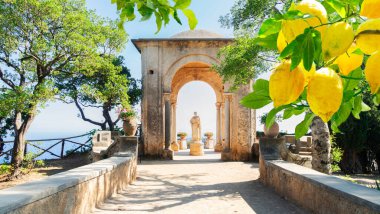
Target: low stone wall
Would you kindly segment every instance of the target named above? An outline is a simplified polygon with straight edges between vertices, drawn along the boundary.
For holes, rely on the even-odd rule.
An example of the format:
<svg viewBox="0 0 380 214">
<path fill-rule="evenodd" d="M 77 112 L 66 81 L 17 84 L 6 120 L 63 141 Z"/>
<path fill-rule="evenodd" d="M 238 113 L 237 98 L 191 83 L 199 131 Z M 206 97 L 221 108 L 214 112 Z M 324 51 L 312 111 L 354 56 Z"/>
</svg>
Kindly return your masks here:
<svg viewBox="0 0 380 214">
<path fill-rule="evenodd" d="M 52 213 L 56 214 L 65 213 L 89 213 L 92 209 L 118 191 L 127 187 L 127 185 L 136 179 L 136 174 L 137 160 L 136 155 L 128 156 L 120 154 L 113 157 L 51 176 L 40 180 L 27 183 L 6 189 L 0 191 L 0 213 L 22 213 L 45 214 Z"/>
<path fill-rule="evenodd" d="M 279 194 L 286 199 L 292 201 L 310 211 L 314 213 L 319 213 L 323 214 L 330 213 L 339 214 L 362 213 L 371 214 L 380 213 L 380 191 L 372 189 L 345 181 L 336 177 L 327 175 L 308 168 L 281 160 L 266 160 L 260 159 L 260 179 L 264 184 L 273 188 Z"/>
</svg>

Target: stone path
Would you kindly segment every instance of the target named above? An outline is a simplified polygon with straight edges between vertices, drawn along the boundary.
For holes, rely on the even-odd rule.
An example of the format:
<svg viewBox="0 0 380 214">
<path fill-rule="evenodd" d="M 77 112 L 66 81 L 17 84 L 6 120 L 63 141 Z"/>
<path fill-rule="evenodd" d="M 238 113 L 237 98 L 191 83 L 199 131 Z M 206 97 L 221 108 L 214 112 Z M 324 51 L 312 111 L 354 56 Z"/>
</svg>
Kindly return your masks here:
<svg viewBox="0 0 380 214">
<path fill-rule="evenodd" d="M 207 150 L 205 156 L 199 157 L 189 156 L 187 151 L 183 151 L 176 154 L 174 161 L 143 161 L 138 167 L 138 178 L 136 182 L 123 191 L 108 200 L 93 213 L 147 213 L 151 212 L 158 213 L 174 213 L 178 214 L 189 213 L 195 214 L 200 213 L 204 214 L 213 213 L 217 214 L 230 213 L 260 213 L 264 214 L 275 213 L 307 213 L 290 202 L 289 202 L 276 195 L 273 191 L 263 186 L 258 180 L 259 172 L 257 163 L 225 162 L 220 162 L 220 154 Z"/>
</svg>

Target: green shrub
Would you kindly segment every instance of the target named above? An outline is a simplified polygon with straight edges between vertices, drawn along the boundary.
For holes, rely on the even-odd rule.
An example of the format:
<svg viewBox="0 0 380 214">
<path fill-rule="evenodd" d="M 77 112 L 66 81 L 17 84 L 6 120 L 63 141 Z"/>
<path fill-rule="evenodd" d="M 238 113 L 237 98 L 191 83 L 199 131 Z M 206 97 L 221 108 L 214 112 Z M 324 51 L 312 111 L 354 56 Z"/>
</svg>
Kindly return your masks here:
<svg viewBox="0 0 380 214">
<path fill-rule="evenodd" d="M 343 150 L 339 147 L 337 145 L 334 138 L 332 136 L 331 138 L 331 168 L 333 172 L 341 171 L 339 164 L 342 159 L 343 154 Z"/>
<path fill-rule="evenodd" d="M 1 164 L 0 167 L 0 175 L 9 174 L 11 171 L 11 165 L 5 164 Z"/>
</svg>

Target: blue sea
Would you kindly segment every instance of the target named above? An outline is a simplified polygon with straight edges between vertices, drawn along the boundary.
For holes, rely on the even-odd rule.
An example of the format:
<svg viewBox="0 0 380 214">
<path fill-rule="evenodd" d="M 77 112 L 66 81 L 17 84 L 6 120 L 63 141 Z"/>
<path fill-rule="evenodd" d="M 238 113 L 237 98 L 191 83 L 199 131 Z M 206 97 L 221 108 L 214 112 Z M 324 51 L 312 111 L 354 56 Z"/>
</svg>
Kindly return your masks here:
<svg viewBox="0 0 380 214">
<path fill-rule="evenodd" d="M 50 133 L 29 133 L 26 137 L 27 141 L 34 145 L 43 149 L 48 149 L 50 146 L 49 152 L 46 152 L 38 157 L 37 160 L 53 159 L 57 159 L 61 156 L 62 146 L 62 142 L 59 142 L 64 138 L 66 138 L 63 150 L 63 155 L 66 155 L 66 151 L 71 151 L 75 149 L 81 145 L 75 143 L 80 143 L 82 144 L 89 140 L 92 136 L 90 135 L 67 139 L 68 138 L 85 134 L 88 132 L 76 133 L 61 133 L 55 132 L 57 133 L 48 132 Z M 27 145 L 27 153 L 31 152 L 35 154 L 39 154 L 43 151 L 31 145 Z M 7 151 L 13 147 L 13 142 L 9 143 L 5 143 L 4 152 Z M 0 156 L 0 163 L 8 162 L 11 160 L 5 156 Z M 11 136 L 4 139 L 5 142 L 14 140 Z M 90 142 L 86 144 L 88 145 L 91 143 L 91 139 Z M 47 141 L 45 139 L 53 139 Z"/>
</svg>

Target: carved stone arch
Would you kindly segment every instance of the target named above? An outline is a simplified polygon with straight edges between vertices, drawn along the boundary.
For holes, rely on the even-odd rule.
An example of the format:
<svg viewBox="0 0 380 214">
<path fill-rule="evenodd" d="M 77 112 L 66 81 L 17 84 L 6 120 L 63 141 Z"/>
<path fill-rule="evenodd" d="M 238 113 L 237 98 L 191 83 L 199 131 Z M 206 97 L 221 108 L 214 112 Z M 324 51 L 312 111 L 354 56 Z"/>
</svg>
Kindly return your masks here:
<svg viewBox="0 0 380 214">
<path fill-rule="evenodd" d="M 218 64 L 219 62 L 217 59 L 211 56 L 204 54 L 189 54 L 180 57 L 171 64 L 164 74 L 164 80 L 163 82 L 164 92 L 171 92 L 171 87 L 173 80 L 173 79 L 177 72 L 178 71 L 186 65 L 188 65 L 192 63 L 199 63 L 203 64 L 204 67 L 206 64 L 209 69 L 213 64 Z"/>
<path fill-rule="evenodd" d="M 176 103 L 179 91 L 186 84 L 192 81 L 201 81 L 206 83 L 211 86 L 215 93 L 217 102 L 223 102 L 223 92 L 224 88 L 222 78 L 214 71 L 210 70 L 210 65 L 202 62 L 191 62 L 184 65 L 177 71 L 172 79 L 171 84 L 171 96 L 170 98 L 172 103 Z"/>
</svg>

